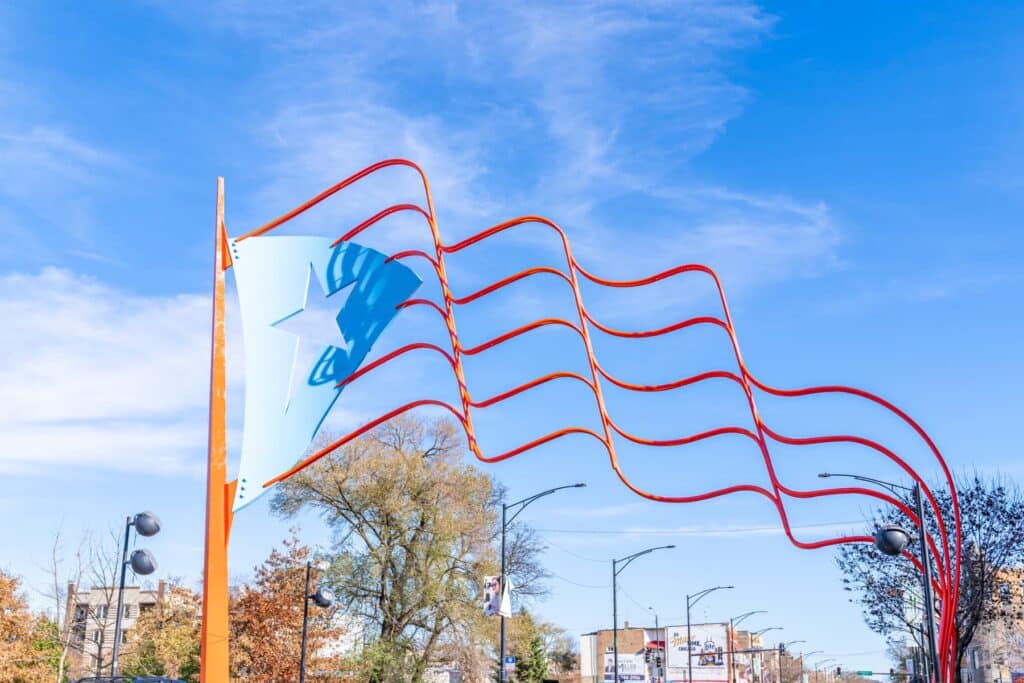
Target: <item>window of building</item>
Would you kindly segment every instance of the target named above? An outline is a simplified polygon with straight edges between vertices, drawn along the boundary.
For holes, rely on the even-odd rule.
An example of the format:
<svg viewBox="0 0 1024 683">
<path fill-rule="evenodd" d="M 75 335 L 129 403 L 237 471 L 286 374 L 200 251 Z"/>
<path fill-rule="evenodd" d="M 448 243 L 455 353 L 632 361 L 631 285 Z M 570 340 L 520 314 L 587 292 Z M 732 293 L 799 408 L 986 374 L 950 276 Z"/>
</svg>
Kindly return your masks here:
<svg viewBox="0 0 1024 683">
<path fill-rule="evenodd" d="M 94 643 L 98 643 L 100 642 L 101 630 L 97 629 L 92 632 L 92 639 Z"/>
<path fill-rule="evenodd" d="M 109 605 L 99 605 L 95 607 L 95 618 L 101 620 L 107 618 L 109 610 Z"/>
<path fill-rule="evenodd" d="M 1007 582 L 1001 582 L 998 587 L 999 597 L 1001 602 L 1009 602 L 1011 599 L 1011 585 Z"/>
</svg>

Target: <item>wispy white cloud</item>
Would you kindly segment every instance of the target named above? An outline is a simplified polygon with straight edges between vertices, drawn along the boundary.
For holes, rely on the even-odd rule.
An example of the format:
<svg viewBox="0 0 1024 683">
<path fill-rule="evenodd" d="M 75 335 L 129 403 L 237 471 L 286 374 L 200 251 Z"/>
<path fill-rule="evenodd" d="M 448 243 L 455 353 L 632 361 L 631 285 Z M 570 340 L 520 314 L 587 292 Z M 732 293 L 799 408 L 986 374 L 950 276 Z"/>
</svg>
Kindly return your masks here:
<svg viewBox="0 0 1024 683">
<path fill-rule="evenodd" d="M 193 473 L 206 436 L 202 417 L 208 396 L 209 302 L 204 296 L 147 297 L 130 294 L 64 270 L 49 268 L 36 275 L 9 274 L 0 278 L 0 317 L 10 323 L 0 341 L 0 385 L 4 401 L 0 417 L 0 468 L 43 470 L 56 466 L 142 470 L 169 473 Z"/>
<path fill-rule="evenodd" d="M 590 506 L 580 507 L 564 507 L 550 510 L 549 519 L 607 519 L 640 515 L 648 506 L 643 502 L 635 502 L 613 505 Z"/>
<path fill-rule="evenodd" d="M 997 288 L 1018 286 L 1024 278 L 1020 272 L 986 270 L 981 272 L 961 269 L 947 269 L 940 272 L 927 272 L 893 278 L 877 286 L 866 286 L 829 301 L 826 307 L 829 312 L 842 314 L 872 308 L 882 302 L 902 301 L 917 305 L 929 304 L 963 296 L 977 296 Z"/>
<path fill-rule="evenodd" d="M 672 262 L 708 259 L 737 280 L 730 286 L 816 274 L 835 264 L 839 230 L 823 202 L 710 186 L 692 178 L 689 163 L 721 136 L 750 95 L 729 73 L 735 58 L 771 35 L 775 20 L 756 5 L 745 1 L 672 3 L 584 0 L 556 5 L 522 0 L 504 3 L 390 2 L 340 8 L 327 2 L 299 2 L 284 13 L 271 6 L 230 1 L 165 6 L 172 15 L 270 51 L 275 58 L 259 79 L 260 108 L 254 132 L 274 158 L 257 205 L 283 211 L 343 176 L 382 157 L 403 155 L 420 162 L 432 177 L 444 234 L 449 240 L 519 213 L 543 213 L 568 227 L 582 255 L 598 267 L 636 272 Z M 395 173 L 378 183 L 368 182 L 319 213 L 318 228 L 336 232 L 387 204 L 421 198 L 414 175 Z M 391 222 L 376 235 L 385 249 L 424 239 L 424 227 L 408 217 Z M 555 246 L 532 231 L 512 238 Z M 613 258 L 607 258 L 609 243 L 617 243 Z"/>
<path fill-rule="evenodd" d="M 0 114 L 0 235 L 3 239 L 0 254 L 17 251 L 21 256 L 46 261 L 46 252 L 39 249 L 43 242 L 52 250 L 63 242 L 70 248 L 90 247 L 98 221 L 90 194 L 108 178 L 125 168 L 125 161 L 110 151 L 88 141 L 74 129 L 73 120 L 64 113 L 52 93 L 41 90 L 9 56 L 25 37 L 8 25 L 10 20 L 0 13 L 0 43 L 10 50 L 0 50 Z"/>
</svg>

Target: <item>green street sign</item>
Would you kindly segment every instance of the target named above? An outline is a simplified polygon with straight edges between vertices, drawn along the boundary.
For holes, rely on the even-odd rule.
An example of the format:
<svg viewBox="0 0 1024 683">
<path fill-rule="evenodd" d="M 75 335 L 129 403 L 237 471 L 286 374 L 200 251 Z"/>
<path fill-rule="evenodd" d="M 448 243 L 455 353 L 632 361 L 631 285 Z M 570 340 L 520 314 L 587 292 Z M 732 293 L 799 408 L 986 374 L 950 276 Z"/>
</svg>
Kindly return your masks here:
<svg viewBox="0 0 1024 683">
<path fill-rule="evenodd" d="M 856 671 L 857 676 L 870 676 L 874 675 L 874 671 Z"/>
</svg>

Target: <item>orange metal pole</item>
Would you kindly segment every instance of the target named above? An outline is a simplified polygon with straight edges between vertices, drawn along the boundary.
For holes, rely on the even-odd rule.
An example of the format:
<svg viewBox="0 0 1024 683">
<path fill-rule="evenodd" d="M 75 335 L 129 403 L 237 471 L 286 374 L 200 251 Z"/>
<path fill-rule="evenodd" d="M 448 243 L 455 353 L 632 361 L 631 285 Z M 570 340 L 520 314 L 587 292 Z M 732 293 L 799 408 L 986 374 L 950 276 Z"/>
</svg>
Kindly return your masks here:
<svg viewBox="0 0 1024 683">
<path fill-rule="evenodd" d="M 230 523 L 226 461 L 226 405 L 225 304 L 226 230 L 224 220 L 224 179 L 219 177 L 217 182 L 214 277 L 213 284 L 210 393 L 208 466 L 201 644 L 201 672 L 200 679 L 202 683 L 229 683 L 229 642 L 227 541 Z"/>
</svg>

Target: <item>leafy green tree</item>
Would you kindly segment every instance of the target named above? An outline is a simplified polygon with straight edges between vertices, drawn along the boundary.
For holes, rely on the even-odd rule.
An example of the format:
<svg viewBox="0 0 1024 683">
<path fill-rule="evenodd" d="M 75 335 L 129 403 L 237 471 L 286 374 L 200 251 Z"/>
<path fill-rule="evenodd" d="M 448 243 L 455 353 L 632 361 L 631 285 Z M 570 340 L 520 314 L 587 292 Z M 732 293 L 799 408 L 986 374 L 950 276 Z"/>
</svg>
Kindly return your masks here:
<svg viewBox="0 0 1024 683">
<path fill-rule="evenodd" d="M 502 492 L 488 475 L 467 463 L 460 434 L 453 422 L 404 416 L 390 422 L 332 452 L 279 486 L 271 507 L 280 515 L 290 517 L 304 510 L 317 511 L 335 532 L 334 562 L 329 575 L 340 604 L 369 625 L 373 646 L 363 658 L 373 666 L 366 679 L 376 683 L 420 682 L 428 666 L 441 659 L 459 662 L 471 676 L 487 666 L 479 653 L 492 642 L 484 639 L 492 626 L 481 619 L 480 586 L 484 575 L 497 573 L 498 506 Z M 539 544 L 520 543 L 514 559 L 513 583 L 523 595 L 536 590 L 544 574 L 536 560 Z M 332 440 L 325 435 L 317 448 Z"/>
<path fill-rule="evenodd" d="M 63 683 L 64 676 L 58 677 L 62 653 L 62 644 L 58 624 L 46 615 L 40 615 L 34 626 L 32 640 L 32 648 L 38 659 L 52 674 L 47 678 Z"/>
<path fill-rule="evenodd" d="M 166 591 L 160 604 L 141 615 L 129 633 L 129 639 L 121 665 L 121 671 L 127 675 L 148 676 L 166 676 L 184 680 L 188 683 L 198 683 L 200 645 L 199 636 L 201 624 L 201 597 L 194 591 L 179 585 L 171 585 Z"/>
<path fill-rule="evenodd" d="M 528 653 L 525 658 L 517 662 L 516 669 L 516 676 L 519 683 L 543 683 L 547 673 L 548 665 L 544 641 L 538 633 L 530 642 Z"/>
<path fill-rule="evenodd" d="M 0 569 L 0 643 L 4 643 L 0 650 L 0 680 L 12 683 L 32 683 L 51 679 L 46 651 L 40 652 L 36 646 L 40 641 L 39 620 L 30 612 L 25 598 L 21 590 L 21 579 Z"/>
</svg>

